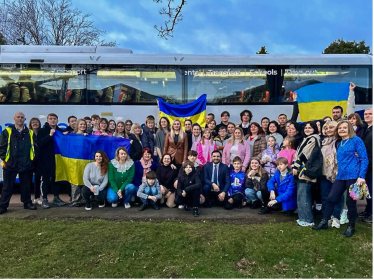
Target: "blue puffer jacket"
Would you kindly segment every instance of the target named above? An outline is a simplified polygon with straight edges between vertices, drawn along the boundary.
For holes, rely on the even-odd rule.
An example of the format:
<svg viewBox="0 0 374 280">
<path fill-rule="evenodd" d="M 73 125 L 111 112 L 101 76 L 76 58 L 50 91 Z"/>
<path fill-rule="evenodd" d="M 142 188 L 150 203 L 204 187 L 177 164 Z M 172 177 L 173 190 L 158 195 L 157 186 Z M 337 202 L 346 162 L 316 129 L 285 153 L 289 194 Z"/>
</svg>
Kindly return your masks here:
<svg viewBox="0 0 374 280">
<path fill-rule="evenodd" d="M 276 170 L 274 176 L 268 181 L 267 185 L 269 192 L 272 190 L 279 193 L 276 199 L 278 202 L 282 202 L 283 211 L 297 209 L 297 205 L 296 186 L 294 182 L 294 176 L 289 172 L 288 173 L 281 183 L 280 180 L 281 175 L 279 170 Z M 288 172 L 290 170 L 288 167 Z"/>
</svg>

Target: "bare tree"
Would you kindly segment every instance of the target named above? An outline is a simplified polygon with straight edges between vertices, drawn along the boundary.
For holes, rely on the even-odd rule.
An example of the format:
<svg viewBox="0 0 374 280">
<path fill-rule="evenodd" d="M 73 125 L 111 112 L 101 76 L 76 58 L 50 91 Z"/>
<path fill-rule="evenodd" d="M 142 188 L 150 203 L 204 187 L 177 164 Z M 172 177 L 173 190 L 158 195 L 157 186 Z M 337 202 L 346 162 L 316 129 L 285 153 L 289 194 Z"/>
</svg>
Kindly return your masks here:
<svg viewBox="0 0 374 280">
<path fill-rule="evenodd" d="M 91 14 L 83 14 L 77 9 L 72 9 L 72 0 L 6 0 L 4 8 L 0 10 L 0 17 L 7 20 L 0 26 L 0 30 L 8 44 L 21 45 L 64 45 L 73 46 L 96 45 L 116 46 L 116 42 L 106 42 L 100 38 L 106 33 L 95 27 L 93 21 L 90 20 Z"/>
<path fill-rule="evenodd" d="M 168 2 L 167 8 L 164 7 L 159 10 L 159 14 L 161 15 L 165 15 L 169 18 L 164 23 L 165 27 L 161 26 L 159 28 L 156 24 L 154 27 L 158 32 L 158 36 L 167 40 L 169 36 L 170 37 L 173 37 L 173 33 L 175 26 L 178 22 L 182 20 L 182 16 L 181 11 L 183 7 L 186 3 L 186 0 L 180 0 L 180 4 L 176 8 L 172 7 L 172 3 L 174 3 L 174 0 L 167 0 Z M 162 0 L 154 0 L 154 2 L 158 3 L 162 3 Z"/>
</svg>

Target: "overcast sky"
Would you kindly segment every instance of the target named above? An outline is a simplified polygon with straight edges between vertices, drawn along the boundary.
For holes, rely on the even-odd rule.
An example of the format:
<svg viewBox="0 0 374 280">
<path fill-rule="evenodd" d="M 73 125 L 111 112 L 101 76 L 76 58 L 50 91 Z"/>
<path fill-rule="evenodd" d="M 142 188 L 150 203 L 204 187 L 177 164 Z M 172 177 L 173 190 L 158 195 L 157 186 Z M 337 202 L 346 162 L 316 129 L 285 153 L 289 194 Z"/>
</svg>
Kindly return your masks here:
<svg viewBox="0 0 374 280">
<path fill-rule="evenodd" d="M 159 9 L 166 5 L 167 0 L 163 0 L 163 4 L 157 4 L 150 0 L 73 0 L 74 5 L 85 13 L 92 13 L 92 18 L 98 28 L 106 31 L 105 39 L 109 41 L 117 41 L 119 47 L 131 49 L 135 53 L 184 53 L 207 54 L 253 54 L 265 45 L 269 53 L 312 54 L 319 54 L 334 40 L 340 38 L 359 41 L 364 40 L 372 48 L 372 0 L 219 0 L 188 0 L 182 11 L 183 19 L 175 28 L 174 37 L 167 40 L 158 37 L 154 24 L 160 25 L 167 19 L 158 14 Z M 181 0 L 175 0 L 175 4 L 179 4 Z"/>
</svg>

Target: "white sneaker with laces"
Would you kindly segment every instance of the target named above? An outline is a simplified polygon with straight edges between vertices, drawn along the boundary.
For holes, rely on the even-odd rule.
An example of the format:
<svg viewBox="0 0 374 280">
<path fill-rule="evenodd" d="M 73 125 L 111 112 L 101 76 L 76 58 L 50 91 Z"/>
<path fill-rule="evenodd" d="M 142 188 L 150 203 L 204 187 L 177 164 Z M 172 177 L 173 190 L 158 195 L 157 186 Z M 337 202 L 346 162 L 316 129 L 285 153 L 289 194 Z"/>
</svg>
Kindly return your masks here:
<svg viewBox="0 0 374 280">
<path fill-rule="evenodd" d="M 112 207 L 114 208 L 118 206 L 118 204 L 116 203 L 112 203 Z"/>
<path fill-rule="evenodd" d="M 124 205 L 126 209 L 131 208 L 131 205 L 128 203 L 124 203 Z"/>
<path fill-rule="evenodd" d="M 33 200 L 33 204 L 36 204 L 41 206 L 42 204 L 42 200 L 39 198 Z"/>
<path fill-rule="evenodd" d="M 333 227 L 334 229 L 334 227 L 339 229 L 340 227 L 340 222 L 337 218 L 333 218 L 331 227 Z"/>
<path fill-rule="evenodd" d="M 180 209 L 184 209 L 184 205 L 179 205 L 178 208 Z"/>
</svg>

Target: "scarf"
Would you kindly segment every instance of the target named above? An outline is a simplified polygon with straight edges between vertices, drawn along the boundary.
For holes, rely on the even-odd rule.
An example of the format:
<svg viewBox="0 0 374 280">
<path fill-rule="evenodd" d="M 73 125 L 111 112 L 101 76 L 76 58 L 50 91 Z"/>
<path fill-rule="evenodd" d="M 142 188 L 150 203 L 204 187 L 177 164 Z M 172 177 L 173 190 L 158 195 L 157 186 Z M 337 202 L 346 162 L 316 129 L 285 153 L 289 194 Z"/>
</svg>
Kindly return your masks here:
<svg viewBox="0 0 374 280">
<path fill-rule="evenodd" d="M 336 178 L 337 174 L 337 168 L 336 147 L 335 149 L 336 138 L 334 137 L 328 137 L 323 140 L 322 145 L 321 151 L 323 156 L 323 167 L 322 174 L 326 176 L 326 179 L 332 182 L 334 182 Z"/>
<path fill-rule="evenodd" d="M 140 162 L 143 168 L 143 173 L 142 180 L 145 180 L 146 172 L 147 174 L 150 170 L 151 171 L 152 160 L 153 159 L 149 160 L 146 164 L 143 158 L 142 159 L 141 157 Z"/>
<path fill-rule="evenodd" d="M 192 143 L 191 150 L 193 150 L 197 151 L 197 147 L 201 139 L 201 136 L 199 135 L 196 140 L 195 142 L 195 137 L 192 133 L 191 137 L 192 141 L 191 141 Z"/>
</svg>

